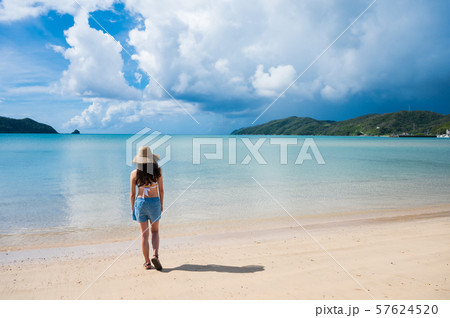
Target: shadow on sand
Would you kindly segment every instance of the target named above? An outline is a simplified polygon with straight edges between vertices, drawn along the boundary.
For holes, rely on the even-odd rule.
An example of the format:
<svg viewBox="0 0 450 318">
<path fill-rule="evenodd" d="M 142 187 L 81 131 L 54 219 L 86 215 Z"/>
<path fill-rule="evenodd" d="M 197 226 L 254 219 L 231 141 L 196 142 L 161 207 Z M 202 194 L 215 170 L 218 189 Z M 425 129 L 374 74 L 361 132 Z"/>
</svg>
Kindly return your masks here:
<svg viewBox="0 0 450 318">
<path fill-rule="evenodd" d="M 212 271 L 216 272 L 237 273 L 252 273 L 264 270 L 264 266 L 257 265 L 237 266 L 232 266 L 212 264 L 205 265 L 191 264 L 185 264 L 172 268 L 163 268 L 162 272 L 167 273 L 173 271 L 182 271 L 201 272 L 205 272 Z"/>
</svg>

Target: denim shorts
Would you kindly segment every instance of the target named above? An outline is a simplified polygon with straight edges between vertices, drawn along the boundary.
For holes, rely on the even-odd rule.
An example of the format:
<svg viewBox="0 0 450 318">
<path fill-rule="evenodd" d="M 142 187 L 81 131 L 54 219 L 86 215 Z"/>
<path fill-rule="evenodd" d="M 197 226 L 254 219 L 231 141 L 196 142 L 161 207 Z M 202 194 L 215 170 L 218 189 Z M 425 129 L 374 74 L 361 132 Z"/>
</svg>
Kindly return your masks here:
<svg viewBox="0 0 450 318">
<path fill-rule="evenodd" d="M 161 217 L 161 205 L 159 197 L 155 197 L 143 198 L 137 197 L 134 204 L 133 213 L 133 220 L 140 222 L 145 222 L 149 220 L 152 223 L 159 221 Z"/>
</svg>

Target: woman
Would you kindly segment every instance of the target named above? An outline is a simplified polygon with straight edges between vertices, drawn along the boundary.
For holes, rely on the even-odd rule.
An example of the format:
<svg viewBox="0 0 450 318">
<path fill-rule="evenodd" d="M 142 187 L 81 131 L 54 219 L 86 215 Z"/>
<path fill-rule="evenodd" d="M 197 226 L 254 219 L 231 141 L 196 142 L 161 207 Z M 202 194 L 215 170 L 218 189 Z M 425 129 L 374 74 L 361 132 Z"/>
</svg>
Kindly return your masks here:
<svg viewBox="0 0 450 318">
<path fill-rule="evenodd" d="M 137 164 L 137 169 L 131 172 L 130 178 L 131 188 L 130 199 L 131 203 L 133 220 L 139 222 L 141 233 L 141 241 L 142 251 L 145 259 L 144 268 L 148 270 L 151 269 L 151 262 L 157 270 L 163 270 L 158 257 L 159 241 L 159 222 L 163 208 L 164 191 L 163 186 L 163 180 L 161 170 L 156 161 L 160 159 L 158 155 L 154 155 L 148 146 L 143 146 L 138 150 L 138 154 L 134 157 L 133 162 Z M 150 223 L 150 229 L 152 236 L 153 257 L 150 264 L 149 251 L 149 221 Z M 136 196 L 136 186 L 138 191 Z"/>
</svg>

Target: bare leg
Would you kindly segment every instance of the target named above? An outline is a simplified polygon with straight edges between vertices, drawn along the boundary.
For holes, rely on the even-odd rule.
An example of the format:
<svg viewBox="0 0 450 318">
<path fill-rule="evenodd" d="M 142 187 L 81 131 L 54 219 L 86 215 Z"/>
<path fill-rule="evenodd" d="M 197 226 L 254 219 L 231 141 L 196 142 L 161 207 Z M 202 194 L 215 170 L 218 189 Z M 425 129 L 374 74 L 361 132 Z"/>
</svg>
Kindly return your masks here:
<svg viewBox="0 0 450 318">
<path fill-rule="evenodd" d="M 139 223 L 141 231 L 141 245 L 143 254 L 145 259 L 145 263 L 150 263 L 149 254 L 149 234 L 148 221 L 144 222 L 141 222 Z"/>
<path fill-rule="evenodd" d="M 153 255 L 154 255 L 158 256 L 159 248 L 159 221 L 152 223 L 151 226 L 152 239 Z"/>
</svg>

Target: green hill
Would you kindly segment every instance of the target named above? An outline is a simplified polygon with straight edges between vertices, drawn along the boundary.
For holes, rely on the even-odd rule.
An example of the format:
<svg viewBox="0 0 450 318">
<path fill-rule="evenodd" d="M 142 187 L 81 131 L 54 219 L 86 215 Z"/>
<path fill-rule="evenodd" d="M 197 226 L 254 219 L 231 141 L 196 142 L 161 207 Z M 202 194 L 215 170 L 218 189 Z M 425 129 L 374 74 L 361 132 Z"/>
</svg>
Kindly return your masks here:
<svg viewBox="0 0 450 318">
<path fill-rule="evenodd" d="M 0 117 L 0 133 L 45 133 L 56 134 L 58 133 L 55 129 L 48 125 L 40 123 L 28 118 L 22 119 L 16 119 L 5 117 Z"/>
<path fill-rule="evenodd" d="M 289 117 L 284 119 L 274 120 L 264 124 L 239 129 L 232 132 L 233 135 L 320 135 L 343 136 L 368 135 L 381 135 L 400 134 L 404 133 L 413 135 L 426 134 L 437 134 L 439 130 L 443 133 L 446 129 L 450 129 L 450 115 L 443 115 L 429 111 L 398 111 L 400 112 L 381 114 L 370 114 L 342 121 L 317 120 L 309 117 Z"/>
</svg>

